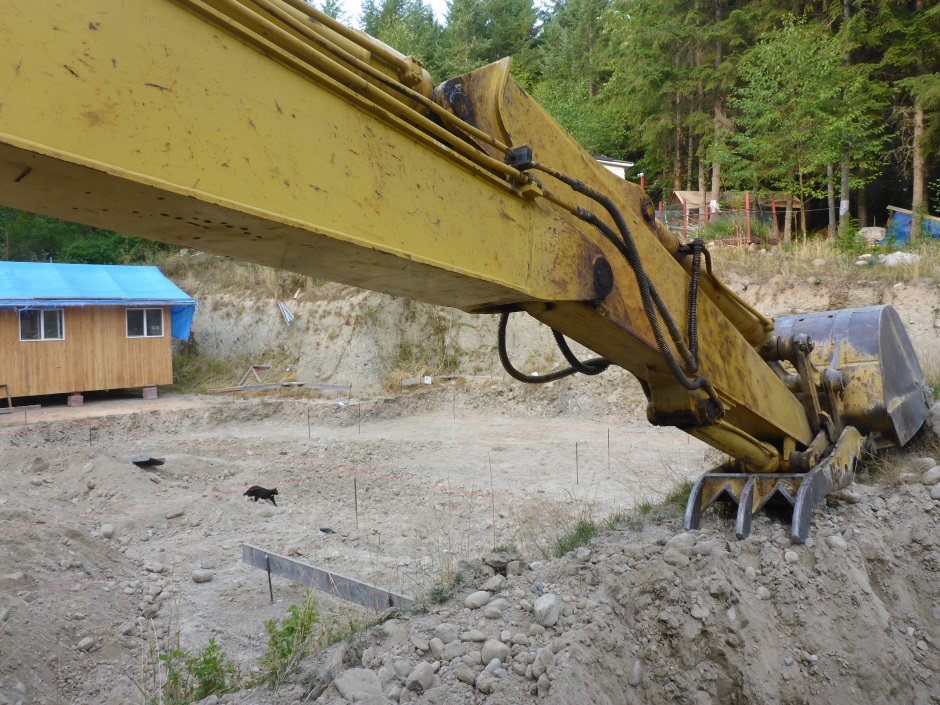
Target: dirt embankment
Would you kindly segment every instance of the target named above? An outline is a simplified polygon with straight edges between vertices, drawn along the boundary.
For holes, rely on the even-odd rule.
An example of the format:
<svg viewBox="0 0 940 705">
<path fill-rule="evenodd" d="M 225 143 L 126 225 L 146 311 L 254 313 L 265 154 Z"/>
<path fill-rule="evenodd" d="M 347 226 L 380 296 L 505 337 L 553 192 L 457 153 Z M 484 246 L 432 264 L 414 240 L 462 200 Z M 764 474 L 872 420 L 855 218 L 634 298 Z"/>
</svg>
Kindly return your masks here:
<svg viewBox="0 0 940 705">
<path fill-rule="evenodd" d="M 400 378 L 429 374 L 492 375 L 508 381 L 495 355 L 496 317 L 467 315 L 456 310 L 422 304 L 333 284 L 298 291 L 298 298 L 285 299 L 296 320 L 288 327 L 277 308 L 275 299 L 248 300 L 229 294 L 191 292 L 201 301 L 194 320 L 193 334 L 200 353 L 214 358 L 242 354 L 259 364 L 277 364 L 273 380 L 289 374 L 295 380 L 351 384 L 358 393 L 377 390 Z M 724 275 L 731 288 L 765 315 L 776 316 L 891 303 L 898 309 L 926 370 L 940 379 L 940 290 L 935 279 L 923 277 L 900 283 L 827 277 L 823 266 L 818 275 L 799 279 L 784 275 L 748 274 L 746 267 L 737 262 L 734 270 Z M 508 346 L 511 358 L 521 370 L 544 373 L 565 365 L 547 329 L 535 320 L 518 313 L 509 325 Z M 581 356 L 590 354 L 575 346 Z"/>
</svg>

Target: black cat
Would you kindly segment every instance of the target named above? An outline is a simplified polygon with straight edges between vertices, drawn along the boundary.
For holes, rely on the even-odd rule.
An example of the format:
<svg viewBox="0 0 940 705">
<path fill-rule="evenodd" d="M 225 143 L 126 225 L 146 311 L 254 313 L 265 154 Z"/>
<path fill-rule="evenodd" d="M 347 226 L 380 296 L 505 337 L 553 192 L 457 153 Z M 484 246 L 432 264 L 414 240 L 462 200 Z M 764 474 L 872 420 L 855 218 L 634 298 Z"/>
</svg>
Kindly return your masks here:
<svg viewBox="0 0 940 705">
<path fill-rule="evenodd" d="M 277 488 L 269 489 L 259 486 L 251 486 L 243 495 L 252 498 L 256 502 L 260 499 L 268 500 L 275 506 L 277 506 L 273 496 L 279 494 Z"/>
</svg>

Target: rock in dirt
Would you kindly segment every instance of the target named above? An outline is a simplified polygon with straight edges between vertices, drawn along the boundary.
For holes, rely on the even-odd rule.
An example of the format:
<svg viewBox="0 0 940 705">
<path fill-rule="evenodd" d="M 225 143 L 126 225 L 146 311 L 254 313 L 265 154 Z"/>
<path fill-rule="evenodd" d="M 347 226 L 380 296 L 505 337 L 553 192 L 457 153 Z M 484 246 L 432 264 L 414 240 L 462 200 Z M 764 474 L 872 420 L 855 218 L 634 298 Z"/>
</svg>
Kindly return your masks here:
<svg viewBox="0 0 940 705">
<path fill-rule="evenodd" d="M 937 465 L 937 463 L 934 458 L 928 457 L 914 457 L 906 460 L 904 464 L 913 471 L 925 472 Z"/>
<path fill-rule="evenodd" d="M 547 675 L 543 674 L 538 678 L 537 685 L 537 693 L 540 698 L 544 698 L 548 696 L 551 687 L 551 683 Z"/>
<path fill-rule="evenodd" d="M 878 261 L 888 267 L 895 267 L 903 265 L 907 265 L 919 262 L 920 256 L 913 253 L 898 251 L 889 254 L 880 256 Z"/>
<path fill-rule="evenodd" d="M 49 462 L 40 457 L 35 457 L 29 465 L 27 471 L 31 473 L 40 473 L 48 471 L 50 467 Z"/>
<path fill-rule="evenodd" d="M 559 607 L 557 603 L 557 598 L 552 594 L 547 594 L 539 597 L 535 602 L 533 606 L 533 612 L 536 622 L 544 627 L 548 627 L 552 626 L 558 621 L 559 613 Z"/>
<path fill-rule="evenodd" d="M 491 593 L 482 590 L 473 593 L 464 600 L 464 606 L 471 609 L 477 609 L 488 603 L 491 597 Z"/>
<path fill-rule="evenodd" d="M 169 520 L 183 516 L 185 510 L 179 509 L 169 510 L 165 515 L 165 518 Z"/>
<path fill-rule="evenodd" d="M 666 546 L 666 550 L 673 549 L 684 556 L 689 557 L 692 555 L 693 549 L 696 542 L 696 535 L 688 532 L 684 532 L 678 534 L 667 541 Z"/>
<path fill-rule="evenodd" d="M 488 619 L 498 619 L 502 617 L 503 613 L 510 605 L 509 601 L 503 598 L 497 598 L 486 605 L 484 609 L 484 616 Z"/>
<path fill-rule="evenodd" d="M 195 569 L 192 574 L 192 580 L 196 583 L 207 583 L 212 581 L 214 577 L 214 571 L 205 569 Z"/>
<path fill-rule="evenodd" d="M 485 635 L 481 632 L 477 630 L 471 630 L 461 634 L 460 638 L 464 641 L 471 642 L 484 642 L 486 639 Z"/>
<path fill-rule="evenodd" d="M 105 539 L 111 539 L 114 534 L 114 529 L 113 525 L 109 524 L 105 524 L 101 526 L 100 531 L 102 535 Z"/>
<path fill-rule="evenodd" d="M 550 647 L 546 647 L 537 650 L 532 666 L 532 676 L 537 679 L 549 669 L 555 665 L 555 653 Z"/>
<path fill-rule="evenodd" d="M 501 575 L 497 574 L 490 578 L 480 586 L 480 591 L 493 592 L 498 591 L 507 579 Z"/>
<path fill-rule="evenodd" d="M 921 477 L 920 482 L 925 485 L 933 485 L 940 482 L 940 466 L 934 466 L 925 472 Z"/>
<path fill-rule="evenodd" d="M 4 623 L 8 620 L 10 616 L 10 612 L 9 608 L 0 608 L 0 623 Z"/>
<path fill-rule="evenodd" d="M 376 673 L 367 669 L 358 668 L 345 671 L 332 682 L 346 702 L 354 703 L 381 694 L 381 684 Z"/>
<path fill-rule="evenodd" d="M 836 534 L 826 538 L 826 544 L 834 550 L 842 550 L 846 549 L 848 545 L 846 541 L 841 535 Z"/>
<path fill-rule="evenodd" d="M 422 661 L 415 665 L 405 682 L 407 688 L 412 691 L 420 693 L 430 688 L 433 681 L 434 672 L 432 664 L 426 661 Z"/>
<path fill-rule="evenodd" d="M 493 659 L 497 659 L 500 663 L 504 663 L 510 653 L 510 647 L 499 640 L 493 639 L 485 641 L 481 654 L 483 662 L 490 663 Z"/>
<path fill-rule="evenodd" d="M 633 687 L 638 686 L 641 680 L 642 674 L 642 666 L 640 660 L 636 659 L 634 662 L 628 677 L 628 684 Z"/>
<path fill-rule="evenodd" d="M 94 647 L 96 642 L 94 638 L 90 636 L 86 636 L 77 643 L 76 647 L 78 650 L 86 652 L 90 650 Z"/>
<path fill-rule="evenodd" d="M 669 565 L 680 567 L 687 566 L 690 562 L 688 557 L 672 546 L 667 546 L 663 553 L 663 561 Z"/>
<path fill-rule="evenodd" d="M 933 487 L 930 492 L 930 497 L 935 500 L 940 500 L 940 483 L 939 483 Z"/>
<path fill-rule="evenodd" d="M 490 553 L 483 557 L 483 562 L 497 571 L 501 572 L 505 571 L 506 565 L 510 562 L 516 560 L 522 560 L 522 556 L 518 553 L 506 552 L 501 552 L 497 553 Z"/>
<path fill-rule="evenodd" d="M 692 550 L 692 555 L 699 556 L 710 556 L 718 552 L 719 548 L 718 542 L 713 540 L 705 540 L 696 543 Z"/>
<path fill-rule="evenodd" d="M 451 623 L 441 623 L 433 630 L 433 636 L 441 640 L 442 643 L 446 645 L 458 639 L 458 631 Z"/>
</svg>

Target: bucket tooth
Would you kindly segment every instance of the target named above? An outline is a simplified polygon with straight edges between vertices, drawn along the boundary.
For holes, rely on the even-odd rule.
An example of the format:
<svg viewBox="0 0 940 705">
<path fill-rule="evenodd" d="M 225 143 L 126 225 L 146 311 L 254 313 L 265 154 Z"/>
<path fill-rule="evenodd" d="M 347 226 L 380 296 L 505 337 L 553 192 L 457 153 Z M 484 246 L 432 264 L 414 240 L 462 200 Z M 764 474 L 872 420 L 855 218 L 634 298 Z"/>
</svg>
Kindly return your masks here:
<svg viewBox="0 0 940 705">
<path fill-rule="evenodd" d="M 735 532 L 736 536 L 739 540 L 746 538 L 750 533 L 752 524 L 754 501 L 754 478 L 750 477 L 745 483 L 738 502 L 738 508 L 736 516 Z"/>
<path fill-rule="evenodd" d="M 700 476 L 694 485 L 687 504 L 685 516 L 685 530 L 699 529 L 702 514 L 714 501 L 727 500 L 737 504 L 735 535 L 742 540 L 750 534 L 753 515 L 775 498 L 792 507 L 791 540 L 803 544 L 808 536 L 813 510 L 826 495 L 852 483 L 855 463 L 869 443 L 855 428 L 849 427 L 843 431 L 829 455 L 808 473 L 754 473 L 728 472 L 728 466 L 720 466 Z"/>
<path fill-rule="evenodd" d="M 724 495 L 730 500 L 737 503 L 744 483 L 743 475 L 736 473 L 728 473 L 725 466 L 720 466 L 700 476 L 693 486 L 687 503 L 684 524 L 686 530 L 694 530 L 699 528 L 702 513 L 712 504 Z"/>
<path fill-rule="evenodd" d="M 808 537 L 814 508 L 827 494 L 850 485 L 853 480 L 855 464 L 860 456 L 869 449 L 870 441 L 864 437 L 854 427 L 848 427 L 843 431 L 830 454 L 807 474 L 800 486 L 796 498 L 791 526 L 791 541 L 804 544 Z"/>
</svg>

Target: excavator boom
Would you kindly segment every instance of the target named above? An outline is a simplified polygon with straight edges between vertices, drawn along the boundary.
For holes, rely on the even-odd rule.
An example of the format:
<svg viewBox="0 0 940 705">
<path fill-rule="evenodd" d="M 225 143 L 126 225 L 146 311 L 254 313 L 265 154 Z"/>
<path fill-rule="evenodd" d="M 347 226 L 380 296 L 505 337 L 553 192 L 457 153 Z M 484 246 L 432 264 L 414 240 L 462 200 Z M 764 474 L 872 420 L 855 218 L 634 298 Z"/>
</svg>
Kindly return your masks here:
<svg viewBox="0 0 940 705">
<path fill-rule="evenodd" d="M 435 86 L 418 61 L 340 25 L 300 0 L 0 0 L 0 22 L 6 38 L 0 57 L 0 204 L 477 313 L 524 311 L 602 356 L 583 372 L 614 363 L 638 376 L 647 394 L 650 422 L 674 425 L 726 452 L 750 473 L 790 472 L 831 450 L 841 428 L 829 390 L 840 369 L 828 375 L 791 338 L 773 337 L 773 323 L 746 305 L 712 274 L 708 254 L 700 245 L 681 243 L 653 219 L 652 203 L 640 189 L 611 175 L 571 139 L 509 76 L 507 60 Z M 901 327 L 903 356 L 913 367 L 903 398 L 920 397 L 907 424 L 921 425 L 923 377 Z M 862 391 L 851 397 L 852 412 L 869 403 Z M 883 412 L 871 428 L 886 429 Z"/>
</svg>

